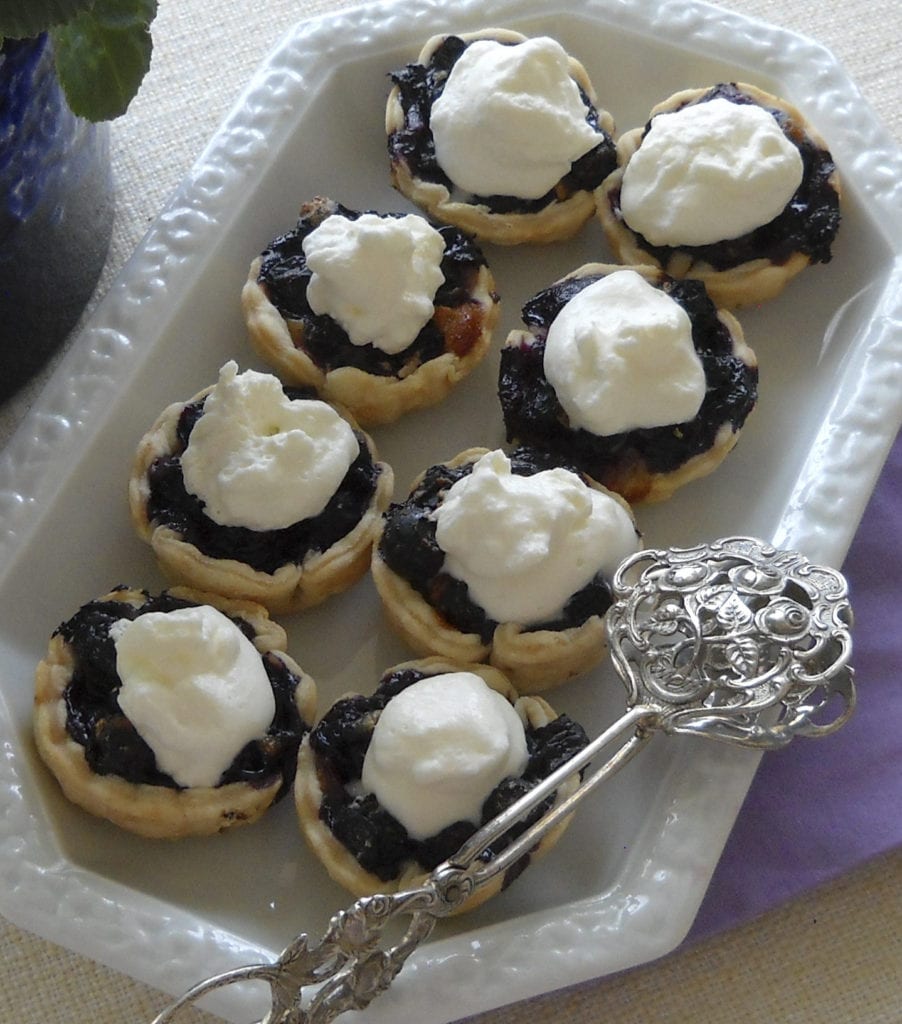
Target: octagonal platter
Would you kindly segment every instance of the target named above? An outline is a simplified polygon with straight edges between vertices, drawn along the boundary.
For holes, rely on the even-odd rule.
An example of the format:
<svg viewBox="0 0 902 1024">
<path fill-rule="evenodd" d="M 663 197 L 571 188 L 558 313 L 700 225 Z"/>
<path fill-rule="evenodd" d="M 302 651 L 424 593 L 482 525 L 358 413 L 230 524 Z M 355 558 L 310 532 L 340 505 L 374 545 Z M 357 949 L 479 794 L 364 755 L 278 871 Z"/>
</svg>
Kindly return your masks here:
<svg viewBox="0 0 902 1024">
<path fill-rule="evenodd" d="M 832 565 L 841 562 L 900 421 L 902 188 L 902 158 L 834 58 L 817 43 L 700 3 L 647 0 L 461 0 L 412 0 L 369 6 L 298 25 L 266 62 L 146 237 L 0 460 L 0 626 L 1 785 L 7 810 L 0 823 L 0 910 L 13 921 L 172 993 L 227 967 L 274 956 L 297 930 L 317 934 L 348 899 L 304 850 L 287 800 L 252 828 L 211 839 L 152 845 L 68 806 L 38 762 L 30 740 L 31 680 L 52 629 L 79 606 L 120 581 L 158 589 L 164 582 L 129 526 L 124 490 L 132 449 L 162 407 L 211 383 L 224 360 L 255 366 L 240 317 L 238 294 L 250 261 L 274 236 L 292 227 L 300 203 L 326 193 L 352 207 L 409 211 L 389 185 L 382 117 L 390 71 L 413 59 L 429 34 L 498 25 L 552 35 L 583 62 L 620 131 L 644 123 L 651 105 L 678 89 L 739 78 L 794 101 L 826 137 L 845 181 L 844 219 L 831 264 L 808 269 L 779 299 L 740 317 L 761 365 L 761 400 L 736 451 L 716 474 L 683 490 L 667 505 L 637 513 L 649 544 L 686 544 L 734 533 L 754 534 Z M 752 754 L 696 741 L 659 739 L 583 810 L 559 847 L 503 895 L 465 919 L 442 925 L 386 994 L 359 1019 L 431 1024 L 643 963 L 675 948 L 689 928 L 758 762 Z M 385 630 L 369 580 L 311 613 L 286 619 L 293 654 L 319 683 L 322 709 L 347 689 L 369 692 L 383 668 L 409 655 Z M 498 352 L 441 406 L 373 431 L 402 488 L 425 466 L 472 444 L 502 444 L 504 432 L 494 392 Z M 524 299 L 584 261 L 610 258 L 596 223 L 570 243 L 530 250 L 486 249 L 504 302 L 499 338 L 515 325 Z M 552 703 L 596 733 L 620 713 L 624 696 L 608 669 L 602 669 L 551 694 Z M 255 994 L 230 991 L 210 1008 L 232 1020 L 248 1019 Z"/>
</svg>

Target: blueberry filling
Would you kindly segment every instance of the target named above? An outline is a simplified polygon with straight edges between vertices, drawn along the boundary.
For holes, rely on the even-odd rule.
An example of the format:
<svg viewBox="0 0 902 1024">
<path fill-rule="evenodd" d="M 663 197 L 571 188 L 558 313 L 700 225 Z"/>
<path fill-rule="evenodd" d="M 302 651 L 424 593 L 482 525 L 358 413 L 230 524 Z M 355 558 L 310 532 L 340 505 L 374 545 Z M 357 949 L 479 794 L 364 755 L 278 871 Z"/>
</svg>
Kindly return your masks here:
<svg viewBox="0 0 902 1024">
<path fill-rule="evenodd" d="M 238 559 L 259 572 L 273 573 L 284 565 L 302 563 L 308 554 L 322 552 L 345 537 L 360 522 L 372 499 L 380 470 L 374 462 L 362 434 L 357 433 L 360 451 L 338 488 L 321 513 L 283 528 L 263 530 L 217 524 L 205 514 L 203 501 L 186 490 L 179 457 L 187 445 L 194 426 L 203 412 L 203 400 L 185 405 L 177 426 L 178 450 L 154 460 L 148 471 L 150 489 L 147 514 L 152 523 L 171 527 L 183 539 L 211 558 Z M 292 399 L 311 399 L 316 397 L 312 389 L 285 388 L 285 394 Z"/>
<path fill-rule="evenodd" d="M 720 320 L 703 284 L 695 280 L 665 280 L 661 288 L 683 307 L 691 319 L 693 343 L 704 368 L 707 392 L 695 419 L 681 424 L 636 429 L 604 437 L 572 426 L 545 374 L 543 361 L 548 328 L 565 304 L 577 293 L 600 278 L 596 275 L 560 281 L 531 298 L 522 309 L 522 318 L 533 334 L 531 342 L 503 348 L 499 376 L 499 393 L 508 440 L 551 451 L 611 489 L 635 467 L 644 467 L 649 473 L 666 473 L 677 469 L 689 459 L 710 449 L 724 422 L 738 432 L 757 401 L 758 370 L 734 354 L 730 332 Z"/>
<path fill-rule="evenodd" d="M 274 240 L 262 254 L 258 281 L 283 318 L 303 324 L 302 336 L 293 340 L 324 373 L 340 367 L 353 367 L 376 376 L 403 377 L 424 363 L 450 352 L 462 358 L 468 354 L 481 337 L 484 314 L 482 305 L 471 297 L 485 259 L 477 245 L 460 231 L 450 227 L 437 228 L 446 245 L 440 266 L 445 279 L 434 296 L 435 314 L 408 347 L 396 354 L 388 354 L 372 344 L 354 345 L 344 330 L 330 315 L 314 313 L 307 300 L 307 289 L 311 275 L 303 250 L 304 239 L 332 212 L 354 221 L 362 215 L 336 203 L 312 203 L 305 207 L 294 229 Z"/>
<path fill-rule="evenodd" d="M 640 233 L 635 233 L 640 245 L 665 268 L 674 252 L 687 253 L 696 261 L 705 262 L 717 270 L 727 270 L 754 259 L 765 257 L 776 265 L 783 265 L 796 251 L 805 254 L 815 263 L 827 263 L 832 257 L 831 246 L 840 225 L 839 194 L 830 179 L 835 171 L 835 164 L 830 153 L 816 144 L 792 122 L 786 112 L 776 108 L 764 107 L 771 113 L 787 137 L 799 150 L 803 164 L 803 178 L 797 190 L 781 213 L 771 221 L 738 238 L 703 245 L 671 247 L 652 245 Z M 756 101 L 731 82 L 713 87 L 696 102 L 722 98 L 737 104 L 753 105 Z M 621 221 L 620 192 L 618 188 L 610 196 L 612 211 Z M 644 128 L 647 133 L 650 121 Z"/>
<path fill-rule="evenodd" d="M 453 822 L 436 835 L 423 840 L 411 839 L 403 825 L 381 806 L 373 794 L 352 796 L 347 787 L 361 778 L 363 763 L 376 721 L 389 699 L 428 674 L 410 668 L 387 674 L 371 697 L 355 696 L 340 700 L 327 712 L 309 736 L 323 798 L 319 818 L 358 861 L 362 868 L 386 882 L 398 877 L 405 863 L 414 861 L 427 871 L 451 856 L 478 827 L 467 821 Z M 480 825 L 487 822 L 587 745 L 588 739 L 582 727 L 564 714 L 540 728 L 526 727 L 528 763 L 521 777 L 503 779 L 483 803 Z M 510 834 L 482 855 L 487 860 L 496 855 L 552 804 L 551 796 Z M 528 856 L 510 868 L 504 884 L 509 884 L 527 864 Z"/>
<path fill-rule="evenodd" d="M 97 775 L 115 775 L 131 783 L 155 785 L 173 789 L 182 789 L 170 776 L 157 768 L 153 751 L 120 709 L 117 698 L 121 683 L 116 668 L 116 648 L 109 629 L 120 619 L 134 619 L 149 612 L 166 612 L 195 605 L 191 601 L 178 599 L 166 592 L 154 597 L 144 593 L 145 601 L 137 607 L 127 601 L 107 600 L 88 603 L 54 631 L 64 639 L 73 656 L 72 676 L 64 691 L 67 732 L 83 749 L 88 764 Z M 281 798 L 293 781 L 299 743 L 309 728 L 301 719 L 293 697 L 299 681 L 279 657 L 267 653 L 262 660 L 272 687 L 276 706 L 275 715 L 265 735 L 246 744 L 220 778 L 219 786 L 240 781 L 262 789 L 281 776 L 282 782 L 277 798 Z M 253 627 L 241 618 L 231 619 L 251 641 L 254 637 Z"/>
<path fill-rule="evenodd" d="M 387 511 L 379 547 L 380 556 L 388 567 L 407 582 L 451 625 L 462 632 L 478 634 L 482 643 L 489 643 L 498 624 L 480 606 L 470 599 L 466 583 L 443 571 L 444 553 L 436 541 L 436 524 L 432 516 L 453 484 L 473 471 L 474 462 L 456 468 L 440 465 L 430 467 L 405 501 L 392 504 Z M 609 586 L 600 573 L 570 598 L 560 618 L 529 626 L 526 631 L 546 629 L 559 631 L 581 625 L 594 615 L 603 615 L 610 606 L 612 598 Z M 560 465 L 559 461 L 540 451 L 521 447 L 510 455 L 512 473 L 528 475 Z"/>
<path fill-rule="evenodd" d="M 404 162 L 421 180 L 443 184 L 453 194 L 456 188 L 438 164 L 430 123 L 432 105 L 442 92 L 450 72 L 468 44 L 453 34 L 444 39 L 425 65 L 413 63 L 391 74 L 392 81 L 398 88 L 404 119 L 404 127 L 389 133 L 388 148 L 392 162 Z M 580 191 L 592 191 L 617 167 L 616 150 L 612 137 L 599 126 L 597 110 L 580 87 L 581 98 L 586 107 L 586 120 L 599 134 L 600 143 L 573 163 L 569 172 L 556 186 L 543 196 L 533 200 L 501 195 L 469 197 L 470 203 L 487 207 L 494 214 L 517 213 L 521 214 L 541 211 L 555 201 L 564 200 Z"/>
</svg>

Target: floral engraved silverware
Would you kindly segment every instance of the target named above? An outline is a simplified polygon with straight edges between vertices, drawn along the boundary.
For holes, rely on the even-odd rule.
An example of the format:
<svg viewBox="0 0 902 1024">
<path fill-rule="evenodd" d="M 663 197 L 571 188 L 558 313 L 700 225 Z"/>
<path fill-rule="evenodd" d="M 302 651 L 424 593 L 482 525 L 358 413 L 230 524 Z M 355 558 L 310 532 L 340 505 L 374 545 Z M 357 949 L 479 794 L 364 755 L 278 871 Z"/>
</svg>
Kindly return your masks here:
<svg viewBox="0 0 902 1024">
<path fill-rule="evenodd" d="M 612 658 L 627 687 L 630 705 L 643 705 L 660 715 L 659 728 L 671 733 L 692 733 L 768 748 L 786 745 L 796 734 L 815 735 L 832 731 L 844 723 L 854 708 L 855 696 L 850 667 L 852 614 L 844 578 L 837 571 L 812 564 L 796 552 L 780 551 L 752 538 L 731 538 L 695 548 L 640 552 L 626 561 L 614 576 L 614 602 L 607 619 Z"/>
<path fill-rule="evenodd" d="M 394 894 L 363 897 L 333 917 L 323 938 L 311 945 L 306 934 L 297 935 L 275 962 L 239 968 L 202 981 L 155 1018 L 153 1024 L 173 1024 L 180 1010 L 212 991 L 236 982 L 257 980 L 269 984 L 272 1005 L 259 1024 L 326 1024 L 345 1011 L 363 1008 L 388 987 L 416 947 L 430 935 L 437 921 L 461 907 L 480 887 L 527 855 L 541 837 L 574 811 L 577 804 L 636 755 L 657 732 L 695 735 L 762 749 L 781 748 L 798 734 L 811 737 L 829 735 L 847 721 L 855 707 L 854 673 L 850 666 L 852 614 L 845 580 L 838 571 L 813 564 L 797 552 L 780 550 L 752 537 L 733 537 L 694 547 L 644 550 L 626 560 L 614 575 L 612 604 L 606 619 L 612 661 L 627 690 L 627 711 L 585 748 L 477 832 L 454 855 L 427 875 L 419 886 Z M 523 829 L 523 820 L 578 771 L 581 785 Z M 500 851 L 488 849 L 504 838 Z"/>
</svg>

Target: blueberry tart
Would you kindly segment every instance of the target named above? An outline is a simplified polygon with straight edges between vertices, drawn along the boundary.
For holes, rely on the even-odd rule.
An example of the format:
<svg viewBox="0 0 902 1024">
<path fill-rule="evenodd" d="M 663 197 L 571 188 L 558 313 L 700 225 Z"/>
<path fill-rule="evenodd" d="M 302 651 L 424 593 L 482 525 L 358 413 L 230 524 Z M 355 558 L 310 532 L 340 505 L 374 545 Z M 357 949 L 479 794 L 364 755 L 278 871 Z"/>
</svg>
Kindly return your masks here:
<svg viewBox="0 0 902 1024">
<path fill-rule="evenodd" d="M 288 383 L 313 386 L 323 398 L 343 404 L 363 426 L 390 422 L 407 412 L 438 403 L 479 364 L 488 350 L 500 303 L 491 272 L 477 244 L 453 227 L 434 228 L 422 216 L 355 212 L 329 199 L 319 198 L 303 206 L 296 228 L 274 240 L 252 264 L 241 297 L 250 339 L 259 356 Z"/>
<path fill-rule="evenodd" d="M 472 663 L 488 662 L 503 671 L 519 692 L 537 692 L 559 684 L 599 663 L 606 649 L 604 616 L 611 602 L 610 581 L 619 563 L 639 547 L 639 534 L 628 504 L 618 495 L 537 450 L 521 448 L 510 454 L 475 447 L 426 470 L 416 481 L 407 499 L 389 506 L 373 556 L 373 577 L 389 622 L 418 654 L 434 654 Z"/>
<path fill-rule="evenodd" d="M 140 441 L 128 485 L 131 516 L 139 536 L 150 544 L 162 569 L 172 581 L 229 596 L 257 601 L 272 611 L 299 611 L 353 585 L 368 569 L 371 545 L 394 485 L 391 467 L 379 461 L 372 439 L 342 410 L 317 398 L 312 390 L 284 388 L 275 376 L 250 370 L 240 374 L 234 361 L 223 366 L 217 383 L 186 402 L 172 403 Z"/>
<path fill-rule="evenodd" d="M 127 830 L 152 839 L 210 835 L 253 822 L 287 792 L 293 782 L 299 744 L 315 719 L 316 686 L 286 651 L 286 635 L 261 606 L 177 587 L 154 596 L 143 590 L 119 588 L 86 604 L 55 630 L 36 672 L 34 731 L 38 751 L 71 802 Z"/>
<path fill-rule="evenodd" d="M 294 792 L 301 827 L 307 842 L 335 880 L 356 895 L 398 891 L 410 887 L 452 854 L 477 830 L 587 745 L 585 730 L 566 715 L 558 716 L 542 697 L 519 697 L 502 673 L 488 666 L 465 666 L 436 657 L 399 664 L 385 672 L 372 696 L 347 695 L 334 704 L 302 743 Z M 524 856 L 474 894 L 459 910 L 470 910 L 507 886 L 536 858 L 555 845 L 570 820 L 566 817 Z M 580 778 L 575 772 L 521 825 L 521 830 L 575 790 Z M 516 836 L 508 836 L 487 849 L 485 858 L 497 855 Z"/>
<path fill-rule="evenodd" d="M 599 216 L 609 242 L 622 264 L 652 264 L 674 277 L 702 279 L 716 304 L 730 308 L 755 304 L 774 297 L 809 264 L 829 262 L 840 221 L 840 180 L 827 145 L 799 110 L 786 101 L 745 83 L 721 83 L 710 88 L 680 91 L 654 107 L 645 126 L 627 132 L 618 139 L 618 169 L 605 180 L 597 194 Z"/>
<path fill-rule="evenodd" d="M 734 446 L 757 399 L 758 366 L 737 319 L 728 311 L 714 307 L 701 280 L 674 280 L 653 267 L 587 264 L 531 298 L 521 311 L 526 330 L 512 330 L 501 352 L 499 394 L 509 442 L 537 447 L 576 467 L 633 504 L 668 499 L 677 488 L 714 470 Z"/>
<path fill-rule="evenodd" d="M 613 117 L 598 106 L 594 89 L 583 65 L 549 37 L 528 38 L 510 30 L 492 28 L 469 34 L 435 36 L 427 41 L 416 62 L 395 72 L 385 114 L 393 186 L 437 220 L 456 225 L 479 239 L 504 245 L 551 242 L 572 237 L 594 214 L 593 192 L 616 166 Z"/>
</svg>

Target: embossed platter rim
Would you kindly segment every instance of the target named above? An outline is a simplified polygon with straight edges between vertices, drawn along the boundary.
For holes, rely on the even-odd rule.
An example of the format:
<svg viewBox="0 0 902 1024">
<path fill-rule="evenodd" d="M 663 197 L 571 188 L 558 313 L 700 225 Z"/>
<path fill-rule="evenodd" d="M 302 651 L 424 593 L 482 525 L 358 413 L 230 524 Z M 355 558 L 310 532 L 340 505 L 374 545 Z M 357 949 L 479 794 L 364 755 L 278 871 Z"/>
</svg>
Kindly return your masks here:
<svg viewBox="0 0 902 1024">
<path fill-rule="evenodd" d="M 213 272 L 236 273 L 285 216 L 285 205 L 275 198 L 285 161 L 297 155 L 299 131 L 324 127 L 323 96 L 341 93 L 340 114 L 355 118 L 378 107 L 343 87 L 414 57 L 424 36 L 444 28 L 462 30 L 493 22 L 557 35 L 586 63 L 600 93 L 607 92 L 606 72 L 620 74 L 640 57 L 656 57 L 659 83 L 652 97 L 647 85 L 609 103 L 622 129 L 637 124 L 653 100 L 689 82 L 685 73 L 737 67 L 798 102 L 827 137 L 843 169 L 854 165 L 846 253 L 850 263 L 864 243 L 864 269 L 826 314 L 810 307 L 838 281 L 840 261 L 812 271 L 791 293 L 805 314 L 821 317 L 804 338 L 808 356 L 787 359 L 788 375 L 812 374 L 826 401 L 819 423 L 807 424 L 802 451 L 793 450 L 757 509 L 735 522 L 744 492 L 738 479 L 774 438 L 757 423 L 722 473 L 692 491 L 701 503 L 736 485 L 735 505 L 704 519 L 703 529 L 764 532 L 820 561 L 840 562 L 900 419 L 900 399 L 889 386 L 902 361 L 892 321 L 899 322 L 899 197 L 902 161 L 829 53 L 809 41 L 701 4 L 603 0 L 553 5 L 532 0 L 464 1 L 452 13 L 437 0 L 413 0 L 334 15 L 299 26 L 270 58 L 151 231 L 4 454 L 0 470 L 0 500 L 7 536 L 0 541 L 7 566 L 0 581 L 3 606 L 2 778 L 11 809 L 0 829 L 0 874 L 7 917 L 165 989 L 178 990 L 208 972 L 270 953 L 296 929 L 317 927 L 303 903 L 284 905 L 291 880 L 275 879 L 280 906 L 257 926 L 212 904 L 199 907 L 128 873 L 123 865 L 140 847 L 58 805 L 30 758 L 23 698 L 10 681 L 27 675 L 49 627 L 110 581 L 109 560 L 123 551 L 138 581 L 152 586 L 158 578 L 116 510 L 107 562 L 84 552 L 53 560 L 35 550 L 71 510 L 91 501 L 99 447 L 111 458 L 101 477 L 108 492 L 139 432 L 162 403 L 207 383 L 222 353 L 204 333 L 203 357 L 182 351 L 177 335 L 191 322 L 190 306 L 216 293 L 207 280 Z M 689 926 L 754 770 L 755 756 L 689 745 L 651 756 L 601 805 L 607 814 L 646 801 L 631 830 L 612 827 L 603 846 L 630 845 L 577 892 L 561 892 L 550 861 L 537 866 L 492 909 L 443 934 L 407 966 L 394 991 L 367 1011 L 366 1020 L 445 1020 L 444 1005 L 455 1017 L 646 961 L 676 946 Z M 642 520 L 653 543 L 688 541 L 689 500 L 678 496 L 673 527 L 656 511 Z M 517 317 L 512 278 L 528 294 L 525 262 L 512 253 L 492 264 L 505 270 L 505 330 Z M 620 693 L 606 695 L 599 709 L 584 689 L 551 698 L 563 710 L 584 709 L 590 719 L 613 717 Z M 561 873 L 592 870 L 584 852 L 594 818 L 573 830 Z M 341 200 L 402 208 L 383 183 L 374 195 L 351 175 Z M 384 434 L 384 448 L 398 454 L 402 485 L 414 460 L 401 428 Z M 149 379 L 149 362 L 174 355 L 188 383 Z M 192 845 L 186 848 L 196 863 L 181 881 L 186 889 L 223 851 Z M 21 588 L 42 566 L 66 575 L 51 595 Z M 224 251 L 254 218 L 260 221 L 245 253 Z M 363 128 L 359 145 L 370 155 L 381 142 L 379 124 Z M 355 616 L 367 597 L 365 588 L 337 610 L 343 622 Z M 757 336 L 773 325 L 770 312 L 748 318 Z M 284 845 L 293 833 L 285 820 L 267 836 Z M 245 1008 L 231 1000 L 215 1009 L 241 1020 Z M 348 902 L 336 888 L 325 888 L 331 911 Z M 775 403 L 762 410 L 778 429 L 786 423 Z M 239 852 L 253 849 L 249 832 L 226 848 Z M 579 242 L 560 253 L 561 264 L 586 251 Z M 74 823 L 80 837 L 64 845 L 59 834 Z M 357 674 L 357 663 L 339 667 L 335 681 Z M 123 422 L 129 426 L 118 448 L 109 437 Z M 477 415 L 475 426 L 497 431 L 497 424 Z M 70 546 L 91 529 L 78 521 Z M 442 425 L 441 411 L 417 422 Z M 334 142 L 340 155 L 358 151 Z"/>
</svg>

